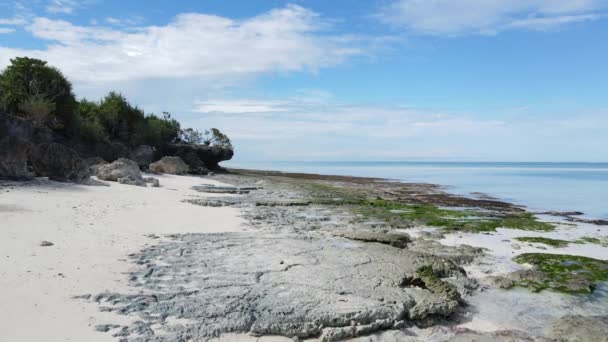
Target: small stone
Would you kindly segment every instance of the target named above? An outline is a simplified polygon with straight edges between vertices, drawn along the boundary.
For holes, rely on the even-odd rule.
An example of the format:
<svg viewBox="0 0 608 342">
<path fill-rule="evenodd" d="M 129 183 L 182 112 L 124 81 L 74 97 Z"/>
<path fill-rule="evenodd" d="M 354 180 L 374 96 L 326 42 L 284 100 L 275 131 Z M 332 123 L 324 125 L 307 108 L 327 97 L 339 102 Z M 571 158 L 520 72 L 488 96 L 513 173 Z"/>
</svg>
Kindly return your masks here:
<svg viewBox="0 0 608 342">
<path fill-rule="evenodd" d="M 55 245 L 51 242 L 47 241 L 42 241 L 40 244 L 40 246 L 45 247 L 49 247 Z"/>
</svg>

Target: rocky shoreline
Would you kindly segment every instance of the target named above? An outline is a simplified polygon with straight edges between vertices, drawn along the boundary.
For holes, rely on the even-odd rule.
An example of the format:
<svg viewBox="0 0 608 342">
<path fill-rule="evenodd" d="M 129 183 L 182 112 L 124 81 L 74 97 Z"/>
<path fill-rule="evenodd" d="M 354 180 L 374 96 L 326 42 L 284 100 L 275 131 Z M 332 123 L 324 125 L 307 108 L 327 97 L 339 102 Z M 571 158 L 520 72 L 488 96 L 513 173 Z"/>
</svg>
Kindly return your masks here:
<svg viewBox="0 0 608 342">
<path fill-rule="evenodd" d="M 561 296 L 584 296 L 608 279 L 608 265 L 605 260 L 559 255 L 561 262 L 547 264 L 549 254 L 525 254 L 527 268 L 481 279 L 465 270 L 489 253 L 480 246 L 442 244 L 448 234 L 490 234 L 504 228 L 541 234 L 559 229 L 559 223 L 541 221 L 522 207 L 489 198 L 466 198 L 447 193 L 436 185 L 400 183 L 379 179 L 242 170 L 211 177 L 231 186 L 192 187 L 202 195 L 185 197 L 183 202 L 204 207 L 236 207 L 246 221 L 245 232 L 235 233 L 171 235 L 130 257 L 137 267 L 129 276 L 129 283 L 141 293 L 105 293 L 86 295 L 81 298 L 98 302 L 103 310 L 139 318 L 133 325 L 100 324 L 96 329 L 108 332 L 122 341 L 196 341 L 220 337 L 227 333 L 242 333 L 256 336 L 277 335 L 295 339 L 343 340 L 365 336 L 378 340 L 421 341 L 432 339 L 442 341 L 496 340 L 513 341 L 549 340 L 562 341 L 578 340 L 606 341 L 606 317 L 564 315 L 553 325 L 539 328 L 541 332 L 521 328 L 480 331 L 463 327 L 477 313 L 470 301 L 482 292 L 507 287 L 522 287 L 537 291 L 562 291 Z M 580 322 L 595 327 L 583 331 Z"/>
</svg>

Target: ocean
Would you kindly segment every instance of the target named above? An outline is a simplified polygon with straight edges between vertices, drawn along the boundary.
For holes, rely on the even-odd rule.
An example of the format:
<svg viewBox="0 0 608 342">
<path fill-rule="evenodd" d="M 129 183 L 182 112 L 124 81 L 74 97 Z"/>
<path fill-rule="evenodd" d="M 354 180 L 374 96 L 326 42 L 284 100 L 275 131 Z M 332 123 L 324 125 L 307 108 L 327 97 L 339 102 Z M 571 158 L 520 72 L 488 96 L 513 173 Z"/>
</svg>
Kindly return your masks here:
<svg viewBox="0 0 608 342">
<path fill-rule="evenodd" d="M 546 211 L 550 210 L 569 211 L 575 210 L 584 212 L 586 217 L 608 219 L 608 163 L 571 163 L 487 162 L 292 162 L 240 162 L 237 160 L 222 164 L 228 167 L 339 175 L 361 176 L 387 178 L 405 182 L 419 182 L 443 185 L 447 191 L 463 195 L 469 195 L 474 192 L 480 192 L 510 202 L 527 206 L 531 210 Z"/>
</svg>

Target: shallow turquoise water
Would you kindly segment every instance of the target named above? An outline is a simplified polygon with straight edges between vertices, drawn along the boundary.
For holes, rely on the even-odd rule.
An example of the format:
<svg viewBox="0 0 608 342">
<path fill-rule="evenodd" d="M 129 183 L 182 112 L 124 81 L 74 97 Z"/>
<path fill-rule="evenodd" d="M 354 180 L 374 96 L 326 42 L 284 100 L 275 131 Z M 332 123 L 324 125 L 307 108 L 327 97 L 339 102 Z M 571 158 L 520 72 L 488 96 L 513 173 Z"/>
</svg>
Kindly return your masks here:
<svg viewBox="0 0 608 342">
<path fill-rule="evenodd" d="M 443 185 L 451 192 L 466 194 L 473 192 L 482 192 L 512 202 L 525 205 L 534 210 L 576 210 L 585 212 L 587 216 L 598 218 L 608 218 L 608 163 L 508 163 L 464 162 L 240 162 L 236 160 L 224 165 L 231 167 L 340 175 L 364 176 L 396 179 L 405 182 L 425 182 Z"/>
</svg>

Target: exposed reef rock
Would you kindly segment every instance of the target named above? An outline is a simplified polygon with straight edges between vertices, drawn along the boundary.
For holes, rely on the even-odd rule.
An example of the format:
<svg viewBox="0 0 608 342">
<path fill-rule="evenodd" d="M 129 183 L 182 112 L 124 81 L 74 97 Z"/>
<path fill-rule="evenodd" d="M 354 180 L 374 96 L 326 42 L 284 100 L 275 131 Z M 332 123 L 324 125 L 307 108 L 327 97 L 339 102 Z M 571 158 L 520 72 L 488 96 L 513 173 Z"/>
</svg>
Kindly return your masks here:
<svg viewBox="0 0 608 342">
<path fill-rule="evenodd" d="M 154 172 L 161 173 L 180 175 L 186 174 L 189 170 L 189 166 L 179 157 L 171 156 L 173 157 L 164 157 L 160 160 L 151 164 L 150 165 L 150 170 Z"/>
<path fill-rule="evenodd" d="M 27 168 L 29 152 L 32 144 L 18 138 L 12 136 L 8 136 L 0 139 L 0 179 L 25 180 L 30 179 L 34 176 Z"/>
<path fill-rule="evenodd" d="M 126 314 L 137 314 L 144 318 L 137 333 L 128 333 L 124 341 L 160 341 L 197 340 L 215 336 L 225 332 L 247 332 L 257 335 L 280 335 L 297 338 L 320 336 L 328 341 L 363 335 L 377 330 L 403 326 L 404 322 L 414 323 L 419 319 L 448 316 L 456 311 L 459 305 L 455 295 L 436 294 L 440 286 L 427 289 L 415 285 L 403 284 L 403 277 L 417 277 L 417 270 L 428 264 L 441 261 L 382 244 L 350 244 L 330 239 L 303 238 L 298 236 L 254 233 L 231 233 L 227 234 L 195 234 L 175 236 L 173 241 L 167 241 L 132 256 L 142 268 L 131 275 L 132 284 L 144 290 L 143 294 L 131 295 L 108 293 L 94 297 L 108 310 Z M 168 318 L 184 319 L 193 323 L 170 325 Z M 163 330 L 162 336 L 153 333 L 159 329 Z"/>
<path fill-rule="evenodd" d="M 195 173 L 206 174 L 208 170 L 218 170 L 220 162 L 232 159 L 234 152 L 232 149 L 225 148 L 217 146 L 195 145 L 183 144 L 169 144 L 160 151 L 160 156 L 178 156 L 184 160 L 191 168 L 191 172 Z"/>
<path fill-rule="evenodd" d="M 67 182 L 81 182 L 89 178 L 90 172 L 88 164 L 72 149 L 64 145 L 56 143 L 42 143 L 31 149 L 30 158 L 34 171 L 38 176 L 47 177 L 52 180 Z"/>
<path fill-rule="evenodd" d="M 346 232 L 337 232 L 333 234 L 336 236 L 343 237 L 348 239 L 361 241 L 368 242 L 375 242 L 388 245 L 399 248 L 406 248 L 407 244 L 411 242 L 411 240 L 409 236 L 405 234 L 390 233 L 384 232 L 360 231 L 350 231 Z"/>
<path fill-rule="evenodd" d="M 608 342 L 608 316 L 595 316 L 587 317 L 575 315 L 569 315 L 556 320 L 551 326 L 546 329 L 547 336 L 550 338 L 550 341 L 561 342 L 585 342 L 589 341 L 600 342 Z"/>
</svg>

